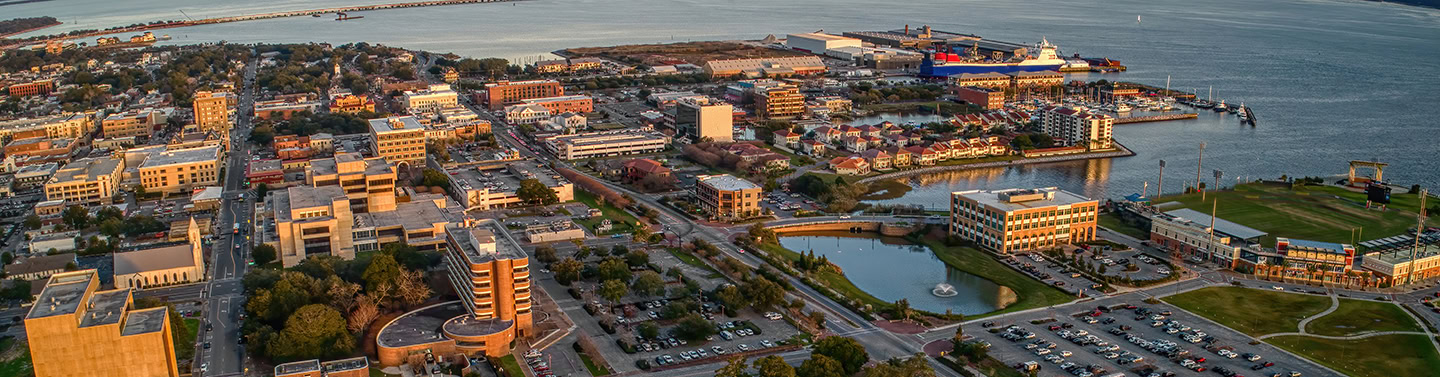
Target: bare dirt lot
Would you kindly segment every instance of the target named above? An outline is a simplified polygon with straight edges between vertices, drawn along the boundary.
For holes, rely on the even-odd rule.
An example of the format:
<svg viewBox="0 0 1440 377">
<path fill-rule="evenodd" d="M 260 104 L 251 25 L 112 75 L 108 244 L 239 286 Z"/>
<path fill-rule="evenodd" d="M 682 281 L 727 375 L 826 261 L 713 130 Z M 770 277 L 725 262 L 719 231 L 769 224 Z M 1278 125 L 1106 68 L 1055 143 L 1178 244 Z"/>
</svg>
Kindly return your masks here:
<svg viewBox="0 0 1440 377">
<path fill-rule="evenodd" d="M 573 57 L 601 57 L 630 63 L 652 65 L 662 65 L 675 64 L 677 60 L 697 65 L 713 60 L 771 57 L 802 56 L 800 53 L 766 48 L 734 42 L 705 41 L 703 42 L 687 42 L 668 44 L 654 44 L 575 48 L 565 50 L 565 53 Z"/>
</svg>

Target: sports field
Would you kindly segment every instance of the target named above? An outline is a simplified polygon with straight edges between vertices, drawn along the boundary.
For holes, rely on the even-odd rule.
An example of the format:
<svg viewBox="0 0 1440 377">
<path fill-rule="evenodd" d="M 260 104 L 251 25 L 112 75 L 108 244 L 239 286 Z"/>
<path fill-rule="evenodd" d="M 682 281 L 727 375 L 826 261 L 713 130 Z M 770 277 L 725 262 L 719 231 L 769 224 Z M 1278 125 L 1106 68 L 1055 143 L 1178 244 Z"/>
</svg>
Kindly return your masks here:
<svg viewBox="0 0 1440 377">
<path fill-rule="evenodd" d="M 1297 332 L 1299 322 L 1304 318 L 1318 314 L 1331 306 L 1331 300 L 1326 297 L 1227 286 L 1204 288 L 1163 298 L 1164 301 L 1196 314 L 1206 317 L 1228 327 L 1252 336 L 1276 333 Z"/>
<path fill-rule="evenodd" d="M 1233 189 L 1207 193 L 1203 202 L 1199 193 L 1167 196 L 1155 199 L 1154 203 L 1166 211 L 1182 208 L 1187 208 L 1207 214 L 1211 213 L 1213 203 L 1218 198 L 1218 217 L 1269 233 L 1261 243 L 1272 246 L 1276 236 L 1320 241 L 1350 243 L 1353 229 L 1360 233 L 1355 242 L 1402 234 L 1415 224 L 1415 210 L 1418 206 L 1417 196 L 1412 194 L 1392 194 L 1393 204 L 1384 211 L 1365 208 L 1365 194 L 1336 187 L 1322 186 L 1301 186 L 1291 189 L 1286 186 L 1255 183 L 1238 185 Z"/>
</svg>

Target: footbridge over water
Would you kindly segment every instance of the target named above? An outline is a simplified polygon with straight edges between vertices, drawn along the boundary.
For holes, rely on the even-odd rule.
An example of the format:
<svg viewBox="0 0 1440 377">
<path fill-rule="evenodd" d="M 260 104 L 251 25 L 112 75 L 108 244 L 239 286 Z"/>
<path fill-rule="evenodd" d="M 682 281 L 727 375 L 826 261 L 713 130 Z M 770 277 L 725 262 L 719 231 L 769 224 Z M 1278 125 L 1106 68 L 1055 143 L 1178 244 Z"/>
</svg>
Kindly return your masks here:
<svg viewBox="0 0 1440 377">
<path fill-rule="evenodd" d="M 765 223 L 765 227 L 778 233 L 829 231 L 842 231 L 855 233 L 864 232 L 875 232 L 888 236 L 902 236 L 919 229 L 928 224 L 945 224 L 945 218 L 918 217 L 874 216 L 845 216 L 825 216 L 785 219 L 770 221 Z"/>
</svg>

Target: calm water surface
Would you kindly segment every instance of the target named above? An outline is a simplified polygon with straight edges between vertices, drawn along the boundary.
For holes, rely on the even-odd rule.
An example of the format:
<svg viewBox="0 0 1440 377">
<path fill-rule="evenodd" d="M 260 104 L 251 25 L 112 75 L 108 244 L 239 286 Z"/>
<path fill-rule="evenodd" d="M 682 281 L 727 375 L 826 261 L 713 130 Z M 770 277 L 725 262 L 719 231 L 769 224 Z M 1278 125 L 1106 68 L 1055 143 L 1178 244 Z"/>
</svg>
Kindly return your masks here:
<svg viewBox="0 0 1440 377">
<path fill-rule="evenodd" d="M 944 314 L 947 310 L 967 315 L 985 313 L 996 310 L 1003 295 L 1009 290 L 990 281 L 965 272 L 948 267 L 925 246 L 911 244 L 902 239 L 874 235 L 827 232 L 814 232 L 780 236 L 780 242 L 784 247 L 797 252 L 813 251 L 818 256 L 825 256 L 844 271 L 846 277 L 859 288 L 884 301 L 893 302 L 903 298 L 908 299 L 913 308 Z M 944 298 L 935 296 L 931 292 L 939 282 L 953 285 L 959 294 Z"/>
<path fill-rule="evenodd" d="M 942 207 L 950 190 L 1052 185 L 1098 197 L 1116 197 L 1139 191 L 1145 181 L 1155 181 L 1157 161 L 1168 160 L 1167 191 L 1179 190 L 1183 178 L 1194 179 L 1198 142 L 1209 142 L 1202 175 L 1209 181 L 1211 168 L 1224 170 L 1227 182 L 1238 176 L 1265 177 L 1342 174 L 1349 159 L 1377 160 L 1391 163 L 1386 176 L 1403 183 L 1440 184 L 1440 120 L 1433 93 L 1440 83 L 1440 11 L 1373 2 L 1328 0 L 1214 1 L 1084 0 L 919 0 L 884 4 L 855 0 L 537 0 L 508 4 L 481 4 L 365 12 L 365 19 L 337 22 L 327 18 L 299 17 L 165 30 L 175 44 L 207 42 L 367 42 L 481 57 L 498 56 L 526 63 L 546 56 L 549 51 L 570 47 L 700 40 L 753 39 L 795 32 L 899 29 L 906 24 L 1018 42 L 1034 42 L 1045 36 L 1065 53 L 1118 58 L 1130 67 L 1129 73 L 1091 76 L 1164 85 L 1168 75 L 1174 88 L 1204 91 L 1213 85 L 1217 98 L 1254 107 L 1260 127 L 1241 126 L 1234 117 L 1205 114 L 1196 120 L 1117 126 L 1115 136 L 1139 155 L 1110 161 L 1068 163 L 951 173 L 917 179 L 918 189 L 896 201 Z M 68 23 L 39 33 L 184 18 L 179 9 L 195 18 L 385 2 L 328 0 L 303 2 L 264 0 L 241 2 L 214 0 L 58 0 L 0 8 L 9 17 L 54 16 Z"/>
</svg>

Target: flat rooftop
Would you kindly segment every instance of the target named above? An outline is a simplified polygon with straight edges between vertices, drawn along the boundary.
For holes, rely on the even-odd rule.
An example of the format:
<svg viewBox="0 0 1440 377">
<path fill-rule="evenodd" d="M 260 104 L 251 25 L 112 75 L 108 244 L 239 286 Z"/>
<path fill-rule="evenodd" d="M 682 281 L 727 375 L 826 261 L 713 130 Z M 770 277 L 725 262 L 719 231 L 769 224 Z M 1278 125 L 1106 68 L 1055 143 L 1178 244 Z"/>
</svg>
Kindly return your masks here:
<svg viewBox="0 0 1440 377">
<path fill-rule="evenodd" d="M 316 207 L 331 204 L 336 197 L 349 201 L 344 192 L 339 186 L 324 186 L 320 187 L 304 186 L 293 186 L 268 197 L 272 200 L 276 221 L 291 221 L 291 210 L 295 208 L 305 208 Z"/>
<path fill-rule="evenodd" d="M 747 180 L 726 174 L 721 175 L 699 176 L 697 181 L 721 191 L 735 191 L 756 189 L 760 189 L 761 187 Z"/>
<path fill-rule="evenodd" d="M 130 298 L 130 290 L 115 290 L 93 293 L 87 305 L 87 309 L 81 319 L 79 327 L 88 327 L 113 324 L 120 322 Z"/>
<path fill-rule="evenodd" d="M 382 328 L 377 337 L 377 342 L 380 346 L 389 347 L 402 347 L 439 342 L 450 340 L 439 332 L 445 322 L 456 317 L 469 315 L 463 307 L 461 301 L 454 301 L 449 303 L 413 311 L 396 318 L 389 324 Z"/>
<path fill-rule="evenodd" d="M 797 34 L 790 34 L 786 36 L 791 38 L 796 37 L 830 41 L 851 40 L 859 41 L 858 39 L 836 35 L 820 33 L 799 33 Z"/>
<path fill-rule="evenodd" d="M 559 102 L 591 99 L 591 97 L 584 95 L 568 95 L 564 96 L 546 97 L 522 100 L 521 103 L 528 104 L 537 104 L 555 102 Z"/>
<path fill-rule="evenodd" d="M 467 337 L 475 337 L 493 334 L 508 330 L 514 326 L 514 322 L 509 320 L 493 319 L 482 319 L 476 318 L 470 315 L 464 315 L 447 320 L 443 325 L 443 331 L 450 334 Z"/>
<path fill-rule="evenodd" d="M 1286 238 L 1281 237 L 1277 239 L 1277 243 L 1282 242 L 1288 242 L 1290 250 L 1338 254 L 1345 254 L 1344 250 L 1351 245 L 1338 243 Z"/>
<path fill-rule="evenodd" d="M 369 365 L 367 357 L 356 357 L 354 358 L 344 359 L 325 362 L 321 364 L 323 371 L 328 374 L 329 373 L 352 370 L 367 369 Z"/>
<path fill-rule="evenodd" d="M 1242 239 L 1257 239 L 1268 234 L 1268 233 L 1239 224 L 1222 219 L 1216 218 L 1214 222 L 1215 231 Z M 1208 226 L 1212 220 L 1210 215 L 1187 208 L 1188 209 L 1179 209 L 1165 212 L 1165 214 L 1185 219 L 1206 226 Z"/>
<path fill-rule="evenodd" d="M 445 228 L 449 238 L 454 239 L 463 255 L 472 263 L 481 263 L 501 259 L 527 259 L 527 255 L 505 229 L 493 220 L 486 220 L 473 228 L 467 228 L 453 223 Z"/>
<path fill-rule="evenodd" d="M 499 86 L 520 85 L 542 84 L 547 83 L 559 83 L 555 80 L 526 80 L 524 81 L 503 81 L 495 83 L 489 83 L 485 84 L 485 88 L 490 88 Z"/>
<path fill-rule="evenodd" d="M 548 187 L 556 187 L 569 182 L 564 180 L 555 172 L 538 164 L 533 161 L 524 160 L 507 163 L 504 167 L 482 166 L 451 169 L 447 171 L 453 183 L 464 190 L 475 190 L 487 188 L 492 192 L 513 192 L 519 189 L 521 181 L 528 179 L 536 179 Z"/>
<path fill-rule="evenodd" d="M 87 115 L 79 113 L 70 113 L 38 118 L 24 118 L 4 121 L 0 121 L 0 129 L 22 129 L 69 121 L 79 118 L 83 118 Z"/>
<path fill-rule="evenodd" d="M 423 132 L 423 126 L 414 116 L 405 116 L 403 117 L 397 117 L 370 119 L 369 123 L 372 133 L 379 134 L 404 131 L 416 131 Z"/>
<path fill-rule="evenodd" d="M 76 313 L 92 280 L 99 277 L 91 270 L 87 273 L 75 274 L 60 274 L 51 277 L 47 285 L 33 305 L 26 318 L 42 318 Z"/>
<path fill-rule="evenodd" d="M 378 157 L 372 158 L 366 158 L 357 153 L 341 153 L 332 158 L 326 158 L 310 160 L 310 170 L 317 175 L 333 175 L 338 174 L 338 163 L 342 163 L 358 161 L 362 161 L 366 164 L 364 173 L 368 175 L 378 175 L 391 173 L 392 165 L 387 162 L 382 158 Z"/>
<path fill-rule="evenodd" d="M 1414 260 L 1424 260 L 1428 258 L 1432 258 L 1440 255 L 1440 245 L 1423 245 L 1418 251 L 1413 250 L 1409 247 L 1397 248 L 1378 252 L 1368 253 L 1363 256 L 1366 258 L 1376 258 L 1385 263 L 1392 265 L 1412 261 L 1412 252 L 1415 257 Z"/>
<path fill-rule="evenodd" d="M 972 190 L 951 193 L 967 198 L 985 206 L 995 208 L 1007 212 L 1030 209 L 1079 204 L 1090 202 L 1095 202 L 1095 200 L 1053 187 L 1029 189 L 983 190 Z M 1022 194 L 1053 194 L 1053 197 L 1031 200 L 1017 201 L 1007 200 L 1001 195 L 1020 195 Z"/>
<path fill-rule="evenodd" d="M 274 367 L 275 375 L 280 376 L 294 374 L 299 374 L 309 372 L 319 371 L 320 369 L 319 360 L 307 360 L 281 364 Z"/>
<path fill-rule="evenodd" d="M 282 170 L 283 162 L 278 159 L 265 159 L 263 160 L 250 161 L 248 166 L 249 174 L 253 174 L 278 171 Z"/>
<path fill-rule="evenodd" d="M 198 162 L 205 161 L 216 161 L 219 155 L 219 146 L 211 146 L 207 147 L 202 147 L 160 152 L 150 155 L 140 166 L 140 168 L 146 168 Z"/>
<path fill-rule="evenodd" d="M 372 227 L 377 228 L 387 228 L 397 226 L 407 230 L 416 230 L 434 227 L 434 224 L 457 222 L 464 217 L 463 211 L 458 203 L 441 208 L 430 200 L 422 200 L 409 202 L 397 203 L 395 211 L 360 213 L 353 214 L 353 228 L 360 228 Z M 445 199 L 453 204 L 453 199 Z M 437 233 L 436 237 L 444 236 Z M 412 242 L 419 241 L 412 238 Z"/>
<path fill-rule="evenodd" d="M 162 330 L 168 314 L 166 306 L 154 308 L 132 311 L 127 314 L 125 322 L 121 332 L 122 336 L 157 332 Z"/>
<path fill-rule="evenodd" d="M 49 181 L 52 183 L 62 183 L 76 181 L 96 181 L 101 176 L 110 174 L 116 172 L 123 160 L 112 158 L 85 158 L 72 162 L 56 172 Z"/>
</svg>

